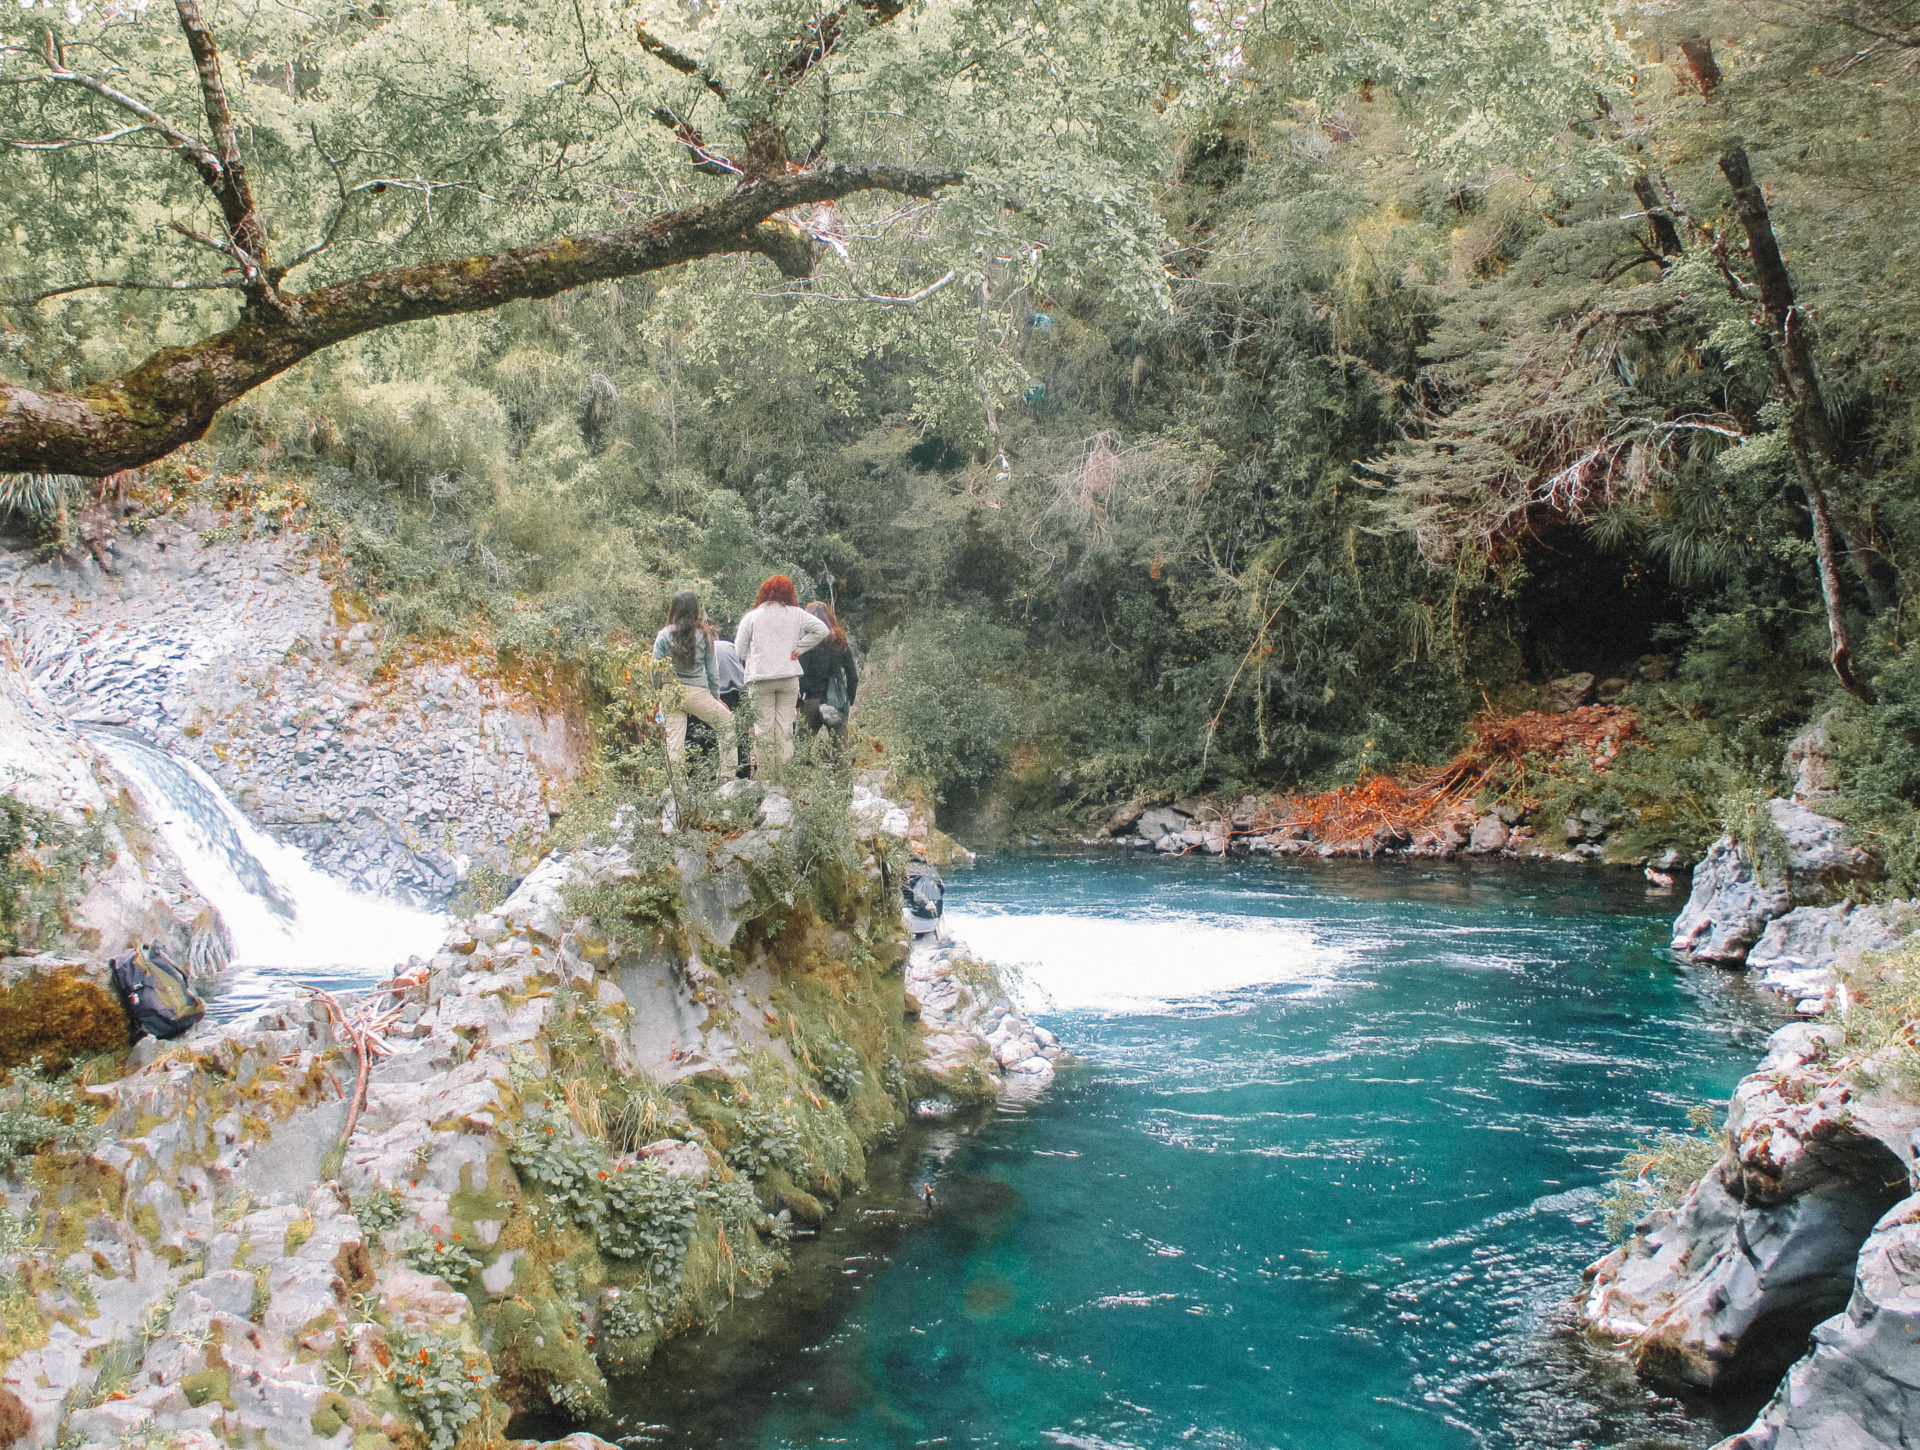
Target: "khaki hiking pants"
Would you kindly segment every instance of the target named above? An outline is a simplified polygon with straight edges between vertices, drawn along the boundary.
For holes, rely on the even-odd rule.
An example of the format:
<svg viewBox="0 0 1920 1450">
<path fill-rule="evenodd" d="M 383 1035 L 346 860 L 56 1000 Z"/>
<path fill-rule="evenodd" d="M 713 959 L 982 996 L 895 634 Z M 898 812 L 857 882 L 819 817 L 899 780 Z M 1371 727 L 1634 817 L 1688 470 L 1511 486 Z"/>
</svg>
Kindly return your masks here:
<svg viewBox="0 0 1920 1450">
<path fill-rule="evenodd" d="M 746 687 L 755 708 L 754 734 L 758 740 L 771 732 L 776 740 L 781 761 L 789 760 L 794 752 L 793 734 L 799 690 L 799 677 L 750 681 Z"/>
<path fill-rule="evenodd" d="M 732 779 L 738 770 L 738 751 L 735 743 L 732 712 L 707 689 L 682 687 L 682 709 L 668 711 L 665 716 L 668 758 L 677 765 L 684 758 L 688 716 L 692 715 L 712 727 L 717 737 L 716 770 L 721 781 Z"/>
</svg>

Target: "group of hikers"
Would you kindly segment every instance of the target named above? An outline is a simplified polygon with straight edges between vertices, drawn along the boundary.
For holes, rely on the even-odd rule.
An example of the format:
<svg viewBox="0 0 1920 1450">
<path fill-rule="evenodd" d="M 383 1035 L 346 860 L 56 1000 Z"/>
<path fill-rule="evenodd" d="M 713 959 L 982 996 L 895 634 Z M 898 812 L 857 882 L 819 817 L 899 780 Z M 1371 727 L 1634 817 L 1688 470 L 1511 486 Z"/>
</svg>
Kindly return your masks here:
<svg viewBox="0 0 1920 1450">
<path fill-rule="evenodd" d="M 815 601 L 801 609 L 792 578 L 779 574 L 763 582 L 754 605 L 740 618 L 733 641 L 721 639 L 705 616 L 698 593 L 688 588 L 673 595 L 666 624 L 656 635 L 652 656 L 669 664 L 674 678 L 661 705 L 669 759 L 677 765 L 684 759 L 689 717 L 706 723 L 717 737 L 716 770 L 722 780 L 733 778 L 741 769 L 732 716 L 743 689 L 753 708 L 753 730 L 757 751 L 770 736 L 781 763 L 794 754 L 796 721 L 801 721 L 810 739 L 824 729 L 836 746 L 844 744 L 858 680 L 852 647 L 829 602 Z"/>
</svg>

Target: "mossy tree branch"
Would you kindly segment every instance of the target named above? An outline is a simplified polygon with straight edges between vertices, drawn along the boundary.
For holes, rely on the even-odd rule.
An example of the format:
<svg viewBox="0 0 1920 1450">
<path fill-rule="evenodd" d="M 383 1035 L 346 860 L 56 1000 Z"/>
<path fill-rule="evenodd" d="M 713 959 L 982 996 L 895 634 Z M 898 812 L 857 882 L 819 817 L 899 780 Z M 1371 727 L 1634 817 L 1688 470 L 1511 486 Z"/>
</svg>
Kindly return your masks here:
<svg viewBox="0 0 1920 1450">
<path fill-rule="evenodd" d="M 280 293 L 273 307 L 248 307 L 233 328 L 192 344 L 162 349 L 129 371 L 78 393 L 44 392 L 0 381 L 0 470 L 101 475 L 148 463 L 203 435 L 219 409 L 326 347 L 396 324 L 490 309 L 514 300 L 546 298 L 593 282 L 632 276 L 699 259 L 749 250 L 765 254 L 790 277 L 809 273 L 815 245 L 801 229 L 773 218 L 785 210 L 874 190 L 927 198 L 964 180 L 961 172 L 888 165 L 835 165 L 748 183 L 712 203 L 655 215 L 636 225 L 456 260 L 390 268 L 301 294 Z"/>
</svg>

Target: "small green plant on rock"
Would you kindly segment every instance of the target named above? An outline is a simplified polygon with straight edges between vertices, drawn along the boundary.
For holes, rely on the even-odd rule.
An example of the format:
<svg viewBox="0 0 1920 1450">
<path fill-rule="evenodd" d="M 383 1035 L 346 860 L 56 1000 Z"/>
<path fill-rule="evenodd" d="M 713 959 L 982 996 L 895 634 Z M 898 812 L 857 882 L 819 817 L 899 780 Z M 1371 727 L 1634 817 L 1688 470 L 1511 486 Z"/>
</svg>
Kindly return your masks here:
<svg viewBox="0 0 1920 1450">
<path fill-rule="evenodd" d="M 857 1052 L 847 1043 L 839 1041 L 824 1041 L 811 1046 L 810 1053 L 816 1066 L 816 1075 L 821 1083 L 834 1097 L 844 1101 L 857 1090 L 865 1076 Z"/>
<path fill-rule="evenodd" d="M 790 1120 L 776 1109 L 750 1108 L 740 1113 L 734 1135 L 723 1155 L 729 1165 L 747 1178 L 759 1179 L 776 1167 L 798 1172 L 804 1164 L 804 1152 L 798 1130 Z"/>
<path fill-rule="evenodd" d="M 464 1246 L 458 1233 L 449 1238 L 431 1236 L 422 1233 L 414 1236 L 402 1250 L 404 1256 L 413 1267 L 426 1274 L 437 1276 L 457 1288 L 463 1288 L 471 1283 L 482 1267 L 481 1262 Z"/>
<path fill-rule="evenodd" d="M 476 1357 L 470 1356 L 458 1344 L 427 1336 L 415 1336 L 401 1329 L 388 1329 L 388 1339 L 396 1354 L 391 1381 L 405 1408 L 428 1437 L 429 1450 L 452 1450 L 465 1426 L 482 1412 L 484 1396 L 496 1379 Z"/>
<path fill-rule="evenodd" d="M 1636 1139 L 1600 1202 L 1607 1234 L 1616 1242 L 1624 1242 L 1638 1222 L 1655 1209 L 1676 1207 L 1699 1181 L 1720 1160 L 1724 1147 L 1720 1133 L 1663 1134 L 1651 1143 Z M 1706 1130 L 1714 1124 L 1715 1110 L 1705 1104 L 1689 1109 L 1689 1121 L 1696 1130 Z"/>
<path fill-rule="evenodd" d="M 389 1189 L 377 1188 L 350 1197 L 351 1210 L 363 1233 L 372 1239 L 408 1217 L 407 1205 L 399 1194 Z"/>
</svg>

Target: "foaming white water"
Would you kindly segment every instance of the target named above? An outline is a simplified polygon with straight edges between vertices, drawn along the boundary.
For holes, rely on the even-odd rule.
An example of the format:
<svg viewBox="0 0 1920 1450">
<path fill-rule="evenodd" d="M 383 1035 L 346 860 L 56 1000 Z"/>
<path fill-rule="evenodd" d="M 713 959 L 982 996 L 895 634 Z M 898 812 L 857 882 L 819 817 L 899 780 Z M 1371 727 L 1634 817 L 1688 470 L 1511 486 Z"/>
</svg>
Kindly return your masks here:
<svg viewBox="0 0 1920 1450">
<path fill-rule="evenodd" d="M 413 955 L 436 951 L 449 923 L 438 914 L 356 892 L 316 869 L 302 853 L 258 830 L 199 766 L 176 758 L 135 737 L 107 729 L 88 728 L 84 734 L 123 777 L 178 858 L 191 884 L 219 911 L 233 941 L 235 966 L 292 972 L 321 971 L 329 977 L 384 974 Z"/>
<path fill-rule="evenodd" d="M 979 956 L 1015 970 L 1013 988 L 1024 1011 L 1089 1010 L 1135 1013 L 1191 1006 L 1241 990 L 1275 984 L 1315 986 L 1330 982 L 1352 960 L 1349 949 L 1325 940 L 1300 921 L 1246 917 L 1223 922 L 1188 916 L 1150 915 L 1125 919 L 1058 913 L 975 913 L 948 911 L 947 929 Z"/>
</svg>

